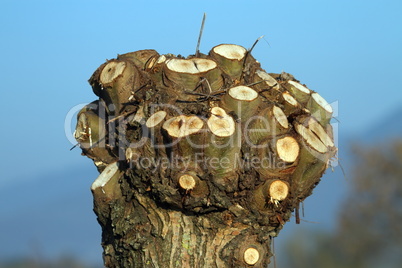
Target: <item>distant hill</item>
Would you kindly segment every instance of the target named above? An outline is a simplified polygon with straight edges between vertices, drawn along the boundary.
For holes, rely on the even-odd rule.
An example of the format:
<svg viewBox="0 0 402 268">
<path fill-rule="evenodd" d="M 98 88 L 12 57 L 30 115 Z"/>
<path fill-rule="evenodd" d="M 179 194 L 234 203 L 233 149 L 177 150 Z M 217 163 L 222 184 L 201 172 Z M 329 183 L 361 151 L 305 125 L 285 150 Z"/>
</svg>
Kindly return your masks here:
<svg viewBox="0 0 402 268">
<path fill-rule="evenodd" d="M 89 188 L 92 182 L 98 175 L 95 166 L 84 165 L 71 167 L 22 182 L 16 182 L 0 189 L 0 239 L 0 260 L 7 260 L 27 257 L 41 260 L 52 259 L 68 256 L 75 257 L 81 261 L 92 265 L 102 263 L 102 250 L 100 245 L 101 239 L 101 231 L 92 208 L 92 196 Z"/>
<path fill-rule="evenodd" d="M 374 122 L 373 126 L 361 132 L 358 136 L 354 136 L 353 140 L 360 143 L 373 143 L 371 144 L 386 142 L 393 139 L 402 139 L 402 117 L 401 119 L 402 111 L 402 107 L 398 107 L 392 111 L 382 119 L 378 122 Z"/>
</svg>

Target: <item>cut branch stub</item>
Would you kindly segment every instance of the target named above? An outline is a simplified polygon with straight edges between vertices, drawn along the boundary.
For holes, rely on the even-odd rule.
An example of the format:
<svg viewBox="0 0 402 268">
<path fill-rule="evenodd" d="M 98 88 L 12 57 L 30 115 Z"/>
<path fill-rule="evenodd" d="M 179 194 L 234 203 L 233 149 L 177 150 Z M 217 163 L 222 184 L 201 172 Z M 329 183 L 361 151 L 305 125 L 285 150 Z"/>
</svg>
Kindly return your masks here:
<svg viewBox="0 0 402 268">
<path fill-rule="evenodd" d="M 207 121 L 207 125 L 210 131 L 209 144 L 207 148 L 206 154 L 210 156 L 221 156 L 226 155 L 226 153 L 234 148 L 236 143 L 236 125 L 234 120 L 231 116 L 227 114 L 225 110 L 219 107 L 215 107 L 211 109 L 211 115 Z"/>
<path fill-rule="evenodd" d="M 296 161 L 299 156 L 299 151 L 300 149 L 297 140 L 291 136 L 288 136 L 281 138 L 276 141 L 276 148 L 278 156 L 281 159 L 285 162 L 292 163 Z"/>
<path fill-rule="evenodd" d="M 188 174 L 184 174 L 179 177 L 179 184 L 181 188 L 187 191 L 194 189 L 196 185 L 196 180 L 194 176 Z"/>
<path fill-rule="evenodd" d="M 282 104 L 284 113 L 288 116 L 290 116 L 298 112 L 302 109 L 300 103 L 287 91 L 286 91 L 279 95 L 280 103 Z"/>
<path fill-rule="evenodd" d="M 214 182 L 218 185 L 225 187 L 232 189 L 237 178 L 235 174 L 237 167 L 236 160 L 240 151 L 240 143 L 239 136 L 240 134 L 233 118 L 227 114 L 225 110 L 219 107 L 215 107 L 211 109 L 211 115 L 207 121 L 207 125 L 210 131 L 210 134 L 207 140 L 208 144 L 205 150 L 205 157 L 215 162 L 215 164 L 210 163 L 208 168 L 213 175 L 214 173 Z M 227 179 L 222 180 L 223 176 Z"/>
<path fill-rule="evenodd" d="M 204 121 L 200 118 L 196 116 L 191 116 L 179 115 L 181 116 L 174 117 L 165 121 L 162 127 L 168 134 L 170 143 L 164 145 L 168 148 L 173 152 L 175 157 L 180 161 L 188 161 L 193 158 L 195 154 L 200 152 L 204 147 L 204 139 L 205 131 L 203 131 L 204 125 Z M 181 167 L 185 169 L 185 166 Z"/>
<path fill-rule="evenodd" d="M 307 122 L 310 129 L 322 142 L 323 144 L 329 148 L 330 148 L 334 147 L 334 143 L 332 139 L 324 129 L 318 122 L 315 118 L 311 117 L 310 117 Z"/>
<path fill-rule="evenodd" d="M 168 58 L 164 55 L 161 55 L 156 58 L 152 58 L 146 63 L 145 67 L 146 71 L 153 73 L 154 73 L 158 72 L 161 66 L 161 64 L 165 63 L 167 59 Z M 158 70 L 154 70 L 156 67 Z"/>
<path fill-rule="evenodd" d="M 203 198 L 208 195 L 209 191 L 206 182 L 200 179 L 195 171 L 190 171 L 179 175 L 178 184 L 181 189 L 184 190 L 184 195 L 189 195 L 195 198 Z M 205 199 L 198 199 L 200 205 L 206 205 Z M 191 200 L 189 201 L 193 201 L 195 200 Z"/>
<path fill-rule="evenodd" d="M 152 144 L 152 146 L 155 150 L 155 152 L 160 158 L 165 159 L 167 158 L 166 150 L 164 142 L 164 136 L 160 134 L 162 134 L 161 129 L 163 125 L 162 122 L 166 119 L 167 115 L 168 114 L 164 111 L 157 111 L 148 118 L 145 124 L 149 131 L 148 136 L 150 137 L 150 141 Z"/>
<path fill-rule="evenodd" d="M 167 114 L 165 111 L 159 111 L 150 116 L 146 122 L 146 126 L 149 128 L 153 128 L 158 125 L 166 118 Z"/>
<path fill-rule="evenodd" d="M 244 260 L 246 264 L 251 265 L 255 265 L 258 261 L 260 257 L 259 254 L 258 250 L 252 247 L 246 249 L 244 253 Z"/>
<path fill-rule="evenodd" d="M 165 55 L 161 55 L 157 58 L 152 58 L 147 62 L 145 66 L 145 70 L 151 77 L 156 86 L 163 88 L 165 86 L 162 73 L 166 62 L 169 58 L 169 57 Z"/>
<path fill-rule="evenodd" d="M 250 144 L 257 145 L 259 144 L 261 140 L 271 137 L 279 136 L 288 132 L 289 130 L 289 125 L 287 117 L 284 113 L 282 109 L 277 106 L 269 106 L 258 114 L 250 118 L 245 125 L 248 132 L 247 138 L 251 139 L 250 140 Z"/>
<path fill-rule="evenodd" d="M 301 137 L 301 148 L 300 157 L 302 160 L 296 168 L 292 176 L 293 180 L 292 187 L 293 191 L 302 199 L 311 194 L 312 189 L 311 185 L 318 183 L 323 173 L 329 164 L 329 160 L 335 155 L 336 149 L 331 137 L 328 134 L 314 118 L 310 116 L 299 116 L 294 123 L 297 132 Z"/>
<path fill-rule="evenodd" d="M 306 87 L 297 82 L 293 81 L 288 81 L 288 82 L 284 84 L 285 88 L 295 97 L 297 101 L 303 105 L 306 105 L 310 97 L 311 91 Z"/>
<path fill-rule="evenodd" d="M 223 103 L 225 108 L 230 111 L 233 111 L 242 122 L 247 121 L 255 112 L 258 108 L 260 101 L 258 93 L 253 89 L 249 87 L 245 86 L 237 86 L 229 89 L 227 93 L 223 98 Z"/>
<path fill-rule="evenodd" d="M 298 143 L 294 137 L 290 136 L 283 136 L 280 138 L 276 138 L 264 140 L 256 149 L 257 150 L 257 154 L 261 163 L 256 169 L 261 176 L 266 178 L 279 177 L 285 177 L 292 173 L 298 163 L 297 159 L 298 160 L 300 156 L 300 148 Z"/>
<path fill-rule="evenodd" d="M 136 66 L 142 70 L 144 70 L 147 64 L 148 66 L 149 62 L 154 60 L 158 58 L 160 54 L 156 51 L 152 49 L 148 49 L 146 50 L 141 50 L 124 54 L 118 55 L 118 59 L 126 59 L 132 61 Z"/>
<path fill-rule="evenodd" d="M 255 85 L 253 87 L 257 89 L 260 93 L 262 95 L 271 101 L 276 101 L 278 97 L 279 94 L 281 94 L 280 87 L 279 83 L 274 78 L 264 71 L 260 70 L 255 71 L 255 76 L 254 81 Z"/>
<path fill-rule="evenodd" d="M 311 113 L 321 124 L 323 126 L 327 125 L 332 117 L 333 110 L 330 104 L 322 97 L 317 93 L 315 92 L 311 94 L 311 98 L 307 104 L 307 109 L 309 109 Z"/>
<path fill-rule="evenodd" d="M 256 82 L 264 82 L 262 83 L 258 83 L 264 86 L 263 87 L 264 89 L 268 88 L 270 89 L 279 91 L 280 89 L 279 83 L 271 76 L 267 73 L 266 72 L 261 70 L 257 70 L 256 73 L 257 77 Z"/>
<path fill-rule="evenodd" d="M 270 201 L 274 200 L 275 201 L 282 201 L 286 199 L 289 193 L 289 188 L 288 184 L 284 181 L 278 180 L 274 180 L 269 186 L 269 188 L 268 193 L 271 199 Z"/>
<path fill-rule="evenodd" d="M 109 114 L 114 115 L 119 115 L 125 105 L 135 98 L 135 92 L 146 84 L 148 83 L 136 66 L 130 60 L 111 60 L 99 68 L 90 79 L 89 81 L 93 88 L 95 94 L 105 101 Z"/>
<path fill-rule="evenodd" d="M 106 129 L 105 125 L 105 121 L 101 118 L 92 110 L 87 110 L 85 106 L 79 113 L 77 117 L 77 122 L 75 134 L 74 133 L 75 139 L 79 142 L 81 149 L 91 149 L 94 145 L 98 145 L 98 143 L 103 142 L 103 146 L 105 145 Z"/>
<path fill-rule="evenodd" d="M 271 179 L 266 181 L 257 188 L 254 192 L 253 197 L 254 205 L 260 210 L 265 210 L 269 209 L 269 204 L 276 206 L 278 206 L 280 201 L 285 200 L 289 195 L 289 185 L 286 181 L 277 179 Z"/>
<path fill-rule="evenodd" d="M 210 130 L 215 136 L 222 137 L 229 137 L 233 135 L 235 131 L 235 123 L 233 119 L 230 115 L 227 114 L 225 110 L 219 107 L 215 107 L 211 109 L 211 115 L 208 120 L 207 123 Z"/>
<path fill-rule="evenodd" d="M 180 86 L 183 89 L 191 91 L 196 90 L 197 87 L 200 86 L 201 78 L 207 79 L 209 84 L 208 85 L 212 88 L 205 90 L 207 94 L 212 91 L 217 90 L 222 87 L 223 83 L 220 70 L 217 67 L 217 63 L 212 60 L 206 59 L 197 58 L 185 59 L 180 59 L 175 58 L 167 60 L 165 67 L 165 75 L 169 81 Z"/>
<path fill-rule="evenodd" d="M 301 124 L 297 123 L 295 123 L 295 128 L 296 130 L 301 136 L 304 140 L 309 146 L 309 147 L 313 149 L 319 153 L 325 153 L 329 150 L 328 149 L 322 142 L 312 131 Z"/>
<path fill-rule="evenodd" d="M 119 180 L 122 176 L 122 172 L 119 168 L 117 161 L 108 165 L 93 183 L 91 186 L 91 190 L 93 194 L 95 202 L 107 202 L 121 198 L 121 192 L 119 182 Z"/>
<path fill-rule="evenodd" d="M 243 47 L 237 45 L 227 44 L 223 44 L 215 47 L 210 51 L 210 56 L 219 64 L 220 68 L 234 80 L 239 80 L 243 70 L 244 60 L 247 53 L 247 50 Z"/>
<path fill-rule="evenodd" d="M 311 148 L 320 153 L 324 153 L 328 152 L 329 148 L 335 147 L 332 139 L 324 129 L 313 117 L 309 116 L 299 116 L 295 122 L 295 128 L 296 130 L 307 144 Z"/>
<path fill-rule="evenodd" d="M 179 116 L 168 119 L 170 120 L 165 121 L 163 125 L 163 129 L 165 129 L 171 137 L 180 138 L 188 136 L 198 132 L 202 129 L 204 124 L 203 120 L 196 116 L 192 116 L 180 115 Z"/>
<path fill-rule="evenodd" d="M 107 133 L 106 128 L 104 107 L 100 106 L 99 102 L 95 102 L 88 105 L 81 109 L 77 116 L 77 123 L 74 136 L 84 153 L 93 160 L 99 171 L 101 171 L 109 164 L 117 160 L 110 149 L 107 146 L 106 135 Z"/>
<path fill-rule="evenodd" d="M 272 112 L 272 116 L 278 123 L 282 128 L 286 129 L 289 127 L 287 118 L 283 111 L 283 110 L 276 106 L 273 106 Z M 277 134 L 280 135 L 280 132 Z"/>
</svg>

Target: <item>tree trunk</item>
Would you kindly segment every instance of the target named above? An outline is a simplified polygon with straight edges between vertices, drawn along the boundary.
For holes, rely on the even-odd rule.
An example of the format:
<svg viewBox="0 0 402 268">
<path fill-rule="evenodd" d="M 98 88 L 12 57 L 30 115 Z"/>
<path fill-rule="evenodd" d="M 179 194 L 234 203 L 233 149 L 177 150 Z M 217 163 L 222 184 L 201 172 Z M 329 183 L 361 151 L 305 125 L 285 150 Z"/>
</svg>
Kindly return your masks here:
<svg viewBox="0 0 402 268">
<path fill-rule="evenodd" d="M 120 172 L 116 168 L 117 176 L 111 173 L 111 179 L 102 189 L 98 188 L 93 189 L 95 200 L 95 210 L 103 230 L 104 261 L 107 267 L 247 267 L 245 260 L 246 254 L 249 263 L 256 264 L 256 267 L 266 267 L 269 257 L 270 235 L 274 235 L 274 228 L 254 228 L 248 224 L 237 222 L 234 215 L 246 218 L 245 210 L 238 206 L 232 208 L 228 211 L 216 211 L 201 215 L 194 213 L 188 213 L 160 206 L 151 198 L 132 189 Z M 257 249 L 259 256 L 250 261 L 250 257 L 246 253 L 249 248 Z M 121 191 L 125 188 L 127 192 Z"/>
<path fill-rule="evenodd" d="M 144 50 L 121 55 L 99 67 L 89 81 L 99 99 L 85 107 L 79 112 L 75 136 L 84 154 L 92 159 L 101 173 L 91 187 L 94 198 L 94 210 L 102 227 L 102 242 L 105 266 L 111 267 L 267 267 L 271 254 L 271 241 L 279 232 L 301 201 L 311 194 L 336 152 L 329 122 L 333 111 L 321 96 L 302 85 L 289 74 L 267 74 L 247 50 L 237 45 L 220 45 L 213 48 L 209 54 L 182 58 L 169 54 L 160 56 L 155 50 Z"/>
</svg>

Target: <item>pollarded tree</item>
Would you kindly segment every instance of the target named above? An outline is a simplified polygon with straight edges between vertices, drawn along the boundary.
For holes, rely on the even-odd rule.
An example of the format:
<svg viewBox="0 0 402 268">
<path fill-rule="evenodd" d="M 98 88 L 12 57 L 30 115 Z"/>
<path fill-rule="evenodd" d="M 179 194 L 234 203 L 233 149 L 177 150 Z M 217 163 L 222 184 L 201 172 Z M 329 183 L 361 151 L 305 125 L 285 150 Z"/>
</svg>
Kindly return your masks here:
<svg viewBox="0 0 402 268">
<path fill-rule="evenodd" d="M 91 158 L 101 173 L 92 186 L 95 213 L 102 228 L 102 242 L 105 266 L 111 267 L 266 267 L 269 262 L 271 238 L 276 236 L 301 201 L 311 194 L 336 152 L 330 121 L 332 109 L 318 93 L 312 91 L 288 74 L 268 74 L 245 48 L 237 45 L 223 44 L 213 48 L 208 55 L 200 54 L 185 58 L 169 54 L 159 55 L 155 50 L 143 50 L 121 55 L 101 65 L 89 80 L 94 92 L 100 98 L 79 111 L 75 135 L 85 155 Z"/>
</svg>

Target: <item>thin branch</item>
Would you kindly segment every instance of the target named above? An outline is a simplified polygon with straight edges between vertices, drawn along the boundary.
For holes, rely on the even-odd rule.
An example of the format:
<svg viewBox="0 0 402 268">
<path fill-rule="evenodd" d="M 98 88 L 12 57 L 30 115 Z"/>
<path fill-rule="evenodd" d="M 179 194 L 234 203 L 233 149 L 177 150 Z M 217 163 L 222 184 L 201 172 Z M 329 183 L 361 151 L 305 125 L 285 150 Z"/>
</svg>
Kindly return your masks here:
<svg viewBox="0 0 402 268">
<path fill-rule="evenodd" d="M 204 13 L 201 26 L 198 40 L 196 50 L 196 57 L 199 57 L 199 49 L 201 41 L 203 31 L 206 18 L 206 13 Z"/>
<path fill-rule="evenodd" d="M 75 144 L 71 149 L 70 147 L 70 151 L 77 147 L 77 145 L 78 147 L 80 143 Z"/>
<path fill-rule="evenodd" d="M 247 50 L 246 55 L 245 55 L 243 64 L 242 69 L 243 70 L 242 73 L 241 78 L 243 78 L 244 72 L 245 66 L 246 68 L 247 57 L 249 56 L 256 45 L 260 40 L 261 39 L 265 36 L 263 35 L 258 38 L 257 39 L 249 50 Z"/>
<path fill-rule="evenodd" d="M 135 112 L 137 111 L 128 111 L 130 112 L 126 112 L 109 120 L 106 124 L 109 124 L 121 118 L 129 115 L 134 113 Z"/>
<path fill-rule="evenodd" d="M 256 45 L 264 36 L 263 34 L 262 36 L 261 36 L 258 38 L 257 39 L 252 46 L 247 52 L 249 54 L 250 54 Z"/>
<path fill-rule="evenodd" d="M 269 43 L 263 35 L 263 37 L 264 41 L 269 45 L 267 46 L 271 47 Z"/>
<path fill-rule="evenodd" d="M 262 80 L 246 85 L 246 86 L 250 87 L 261 83 L 264 82 L 265 82 L 269 80 L 264 80 L 266 79 Z M 272 86 L 271 85 L 269 89 L 273 88 L 275 86 L 279 84 L 277 83 Z M 264 90 L 260 92 L 266 91 Z"/>
</svg>

